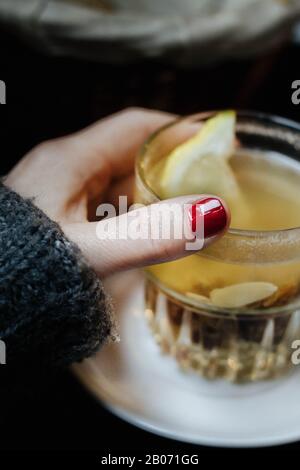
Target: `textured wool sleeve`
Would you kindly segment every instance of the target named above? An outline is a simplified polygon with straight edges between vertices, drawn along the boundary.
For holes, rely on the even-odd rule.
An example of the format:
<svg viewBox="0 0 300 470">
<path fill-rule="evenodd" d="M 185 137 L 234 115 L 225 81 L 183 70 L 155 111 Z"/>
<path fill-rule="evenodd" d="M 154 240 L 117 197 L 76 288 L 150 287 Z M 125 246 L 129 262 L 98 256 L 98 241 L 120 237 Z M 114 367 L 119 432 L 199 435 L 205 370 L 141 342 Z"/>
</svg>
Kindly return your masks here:
<svg viewBox="0 0 300 470">
<path fill-rule="evenodd" d="M 68 240 L 58 225 L 52 221 L 29 200 L 24 200 L 17 194 L 0 183 L 0 339 L 6 344 L 6 364 L 26 368 L 29 364 L 43 367 L 54 364 L 65 365 L 78 361 L 90 355 L 98 349 L 105 340 L 112 338 L 114 329 L 110 303 L 101 283 L 94 272 L 86 263 L 78 247 Z"/>
</svg>

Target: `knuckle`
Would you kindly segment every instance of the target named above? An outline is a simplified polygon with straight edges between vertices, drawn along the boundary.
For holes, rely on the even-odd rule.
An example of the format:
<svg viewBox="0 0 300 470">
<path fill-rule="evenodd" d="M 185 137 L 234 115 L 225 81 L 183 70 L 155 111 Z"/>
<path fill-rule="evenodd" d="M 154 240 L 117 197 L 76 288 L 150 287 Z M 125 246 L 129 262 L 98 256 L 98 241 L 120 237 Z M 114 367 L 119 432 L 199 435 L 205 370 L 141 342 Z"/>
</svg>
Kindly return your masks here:
<svg viewBox="0 0 300 470">
<path fill-rule="evenodd" d="M 61 160 L 61 155 L 67 155 L 68 151 L 67 145 L 68 145 L 67 139 L 59 138 L 55 138 L 57 139 L 47 140 L 43 141 L 35 146 L 30 153 L 31 159 L 38 160 L 45 163 L 49 162 L 53 163 L 57 160 Z"/>
<path fill-rule="evenodd" d="M 128 107 L 124 109 L 121 113 L 122 114 L 125 116 L 129 116 L 133 118 L 141 118 L 147 116 L 151 114 L 151 110 L 149 110 L 145 108 L 132 106 L 133 107 Z"/>
<path fill-rule="evenodd" d="M 50 140 L 45 140 L 38 144 L 34 147 L 31 153 L 33 157 L 45 158 L 54 153 L 53 151 L 54 149 L 54 141 Z"/>
<path fill-rule="evenodd" d="M 151 254 L 155 260 L 167 261 L 172 259 L 172 250 L 169 241 L 160 239 L 156 239 L 150 238 L 149 243 L 150 241 L 150 246 Z"/>
</svg>

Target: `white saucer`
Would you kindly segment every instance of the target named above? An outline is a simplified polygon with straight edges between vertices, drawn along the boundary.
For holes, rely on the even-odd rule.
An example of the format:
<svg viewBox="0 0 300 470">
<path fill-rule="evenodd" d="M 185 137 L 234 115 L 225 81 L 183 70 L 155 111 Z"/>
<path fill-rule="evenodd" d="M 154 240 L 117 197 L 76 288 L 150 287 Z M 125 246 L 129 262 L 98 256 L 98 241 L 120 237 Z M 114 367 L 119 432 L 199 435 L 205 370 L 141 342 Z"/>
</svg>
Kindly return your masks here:
<svg viewBox="0 0 300 470">
<path fill-rule="evenodd" d="M 121 341 L 105 347 L 95 356 L 74 367 L 76 373 L 84 384 L 116 415 L 137 426 L 163 436 L 191 443 L 215 446 L 244 447 L 266 446 L 287 443 L 300 439 L 300 368 L 285 378 L 272 381 L 246 385 L 236 385 L 221 381 L 209 382 L 193 374 L 181 372 L 173 359 L 167 356 L 162 356 L 149 331 L 143 313 L 143 298 L 142 273 L 136 271 L 116 276 L 109 281 L 108 287 L 116 301 Z"/>
</svg>

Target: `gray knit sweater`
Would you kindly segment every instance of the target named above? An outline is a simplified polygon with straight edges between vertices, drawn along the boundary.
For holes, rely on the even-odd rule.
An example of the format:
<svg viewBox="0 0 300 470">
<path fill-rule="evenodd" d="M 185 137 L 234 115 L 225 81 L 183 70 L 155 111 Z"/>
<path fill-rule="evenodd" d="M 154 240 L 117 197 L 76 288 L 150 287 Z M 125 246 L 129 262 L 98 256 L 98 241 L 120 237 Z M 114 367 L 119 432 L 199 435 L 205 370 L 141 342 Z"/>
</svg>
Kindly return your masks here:
<svg viewBox="0 0 300 470">
<path fill-rule="evenodd" d="M 6 344 L 6 360 L 7 366 L 26 368 L 33 365 L 40 367 L 55 364 L 65 365 L 80 360 L 96 351 L 104 341 L 112 335 L 113 326 L 109 301 L 97 276 L 85 261 L 78 247 L 68 240 L 58 225 L 52 221 L 29 200 L 24 200 L 17 194 L 0 183 L 0 338 Z"/>
</svg>

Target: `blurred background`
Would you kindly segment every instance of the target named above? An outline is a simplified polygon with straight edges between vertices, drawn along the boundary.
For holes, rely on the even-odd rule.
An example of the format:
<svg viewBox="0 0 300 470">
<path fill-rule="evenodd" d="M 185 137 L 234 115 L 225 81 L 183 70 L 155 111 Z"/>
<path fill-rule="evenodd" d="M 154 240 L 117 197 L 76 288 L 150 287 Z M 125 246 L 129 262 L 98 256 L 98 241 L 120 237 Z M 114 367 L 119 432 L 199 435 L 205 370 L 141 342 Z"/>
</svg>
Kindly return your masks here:
<svg viewBox="0 0 300 470">
<path fill-rule="evenodd" d="M 0 108 L 1 144 L 0 174 L 5 174 L 23 154 L 40 141 L 75 131 L 102 117 L 129 106 L 140 106 L 159 109 L 179 114 L 189 114 L 198 111 L 231 107 L 258 110 L 300 120 L 300 106 L 292 103 L 292 81 L 299 79 L 300 39 L 300 0 L 124 0 L 0 0 L 0 79 L 6 81 L 7 105 Z M 114 417 L 89 396 L 68 372 L 62 372 L 54 376 L 30 382 L 29 386 L 15 385 L 3 397 L 6 406 L 1 411 L 1 430 L 0 445 L 7 449 L 87 449 L 160 450 L 193 451 L 194 447 L 156 437 L 133 427 Z M 0 367 L 1 381 L 5 380 L 4 367 Z M 288 448 L 300 448 L 300 444 L 293 444 Z M 102 428 L 101 441 L 98 430 Z"/>
</svg>

